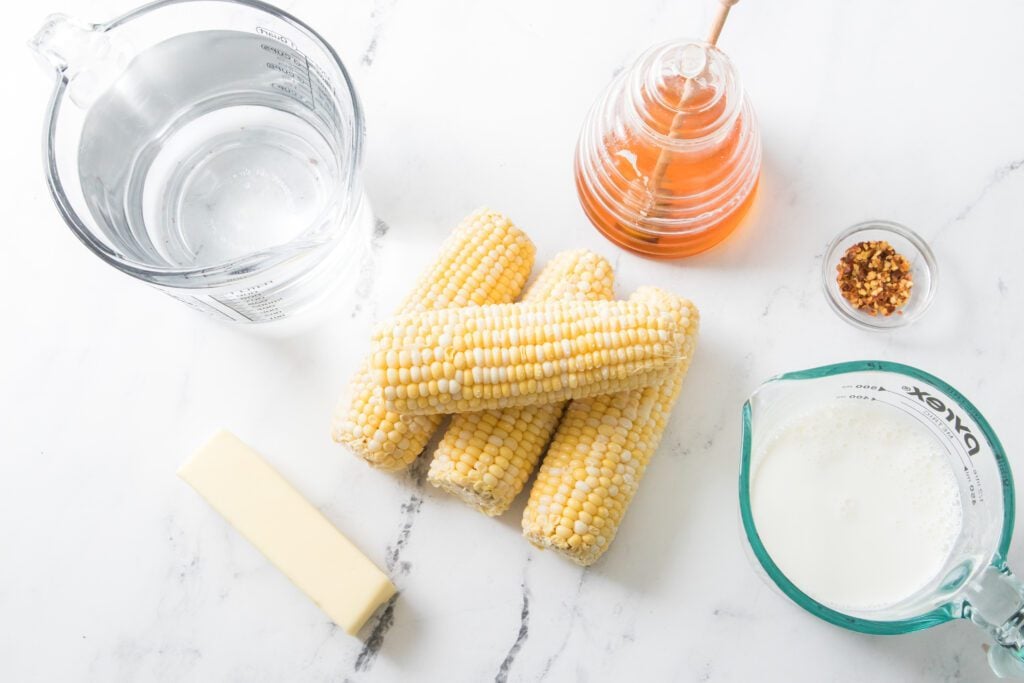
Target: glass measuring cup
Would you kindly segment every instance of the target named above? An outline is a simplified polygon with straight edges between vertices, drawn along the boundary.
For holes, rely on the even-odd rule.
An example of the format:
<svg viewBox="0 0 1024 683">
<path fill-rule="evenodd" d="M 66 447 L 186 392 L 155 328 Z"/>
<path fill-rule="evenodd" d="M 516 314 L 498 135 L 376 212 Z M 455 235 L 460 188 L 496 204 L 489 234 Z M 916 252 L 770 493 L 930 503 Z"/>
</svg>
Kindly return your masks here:
<svg viewBox="0 0 1024 683">
<path fill-rule="evenodd" d="M 728 55 L 704 42 L 684 39 L 654 45 L 614 79 L 591 109 L 580 132 L 575 155 L 575 179 L 581 205 L 594 226 L 614 243 L 636 252 L 658 258 L 679 258 L 709 249 L 724 239 L 741 224 L 753 204 L 761 166 L 760 134 L 754 111 Z"/>
<path fill-rule="evenodd" d="M 781 375 L 760 386 L 743 406 L 742 460 L 739 483 L 741 519 L 751 551 L 767 577 L 789 598 L 816 616 L 838 626 L 865 633 L 887 635 L 908 633 L 959 618 L 969 619 L 986 630 L 997 644 L 989 650 L 989 663 L 998 675 L 1024 676 L 1024 585 L 1005 565 L 1014 523 L 1014 491 L 1010 467 L 1000 442 L 980 412 L 956 390 L 938 378 L 910 366 L 880 361 L 854 361 Z M 837 610 L 816 601 L 794 584 L 778 567 L 760 539 L 751 502 L 751 481 L 762 442 L 783 419 L 812 407 L 869 400 L 907 414 L 924 423 L 951 462 L 957 480 L 963 511 L 961 531 L 942 568 L 926 586 L 897 603 L 870 610 Z"/>
<path fill-rule="evenodd" d="M 290 316 L 356 275 L 368 245 L 373 218 L 359 182 L 364 119 L 353 85 L 337 54 L 315 31 L 289 14 L 258 0 L 159 0 L 103 24 L 89 24 L 61 15 L 51 15 L 30 44 L 42 61 L 55 71 L 55 85 L 45 124 L 44 159 L 49 188 L 60 213 L 75 235 L 102 260 L 201 311 L 235 322 L 264 322 Z"/>
</svg>

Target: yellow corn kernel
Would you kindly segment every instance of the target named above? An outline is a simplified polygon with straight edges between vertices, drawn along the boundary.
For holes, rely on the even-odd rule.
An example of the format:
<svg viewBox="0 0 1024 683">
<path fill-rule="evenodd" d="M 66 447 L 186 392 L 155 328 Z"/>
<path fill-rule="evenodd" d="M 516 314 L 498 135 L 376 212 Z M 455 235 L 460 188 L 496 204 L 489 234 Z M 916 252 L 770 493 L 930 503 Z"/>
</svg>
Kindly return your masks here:
<svg viewBox="0 0 1024 683">
<path fill-rule="evenodd" d="M 387 406 L 401 414 L 456 413 L 549 403 L 638 388 L 664 380 L 684 359 L 685 334 L 672 313 L 642 301 L 564 301 L 533 303 L 503 304 L 427 311 L 398 316 L 380 326 L 374 336 L 374 379 L 381 387 Z M 411 383 L 404 380 L 402 372 L 422 364 L 422 351 L 428 348 L 445 355 L 463 353 L 467 367 L 446 377 L 448 391 L 410 392 Z M 633 354 L 620 361 L 614 342 L 626 343 L 630 331 L 644 330 L 648 341 L 628 345 Z M 513 365 L 505 361 L 503 350 L 510 346 L 519 348 L 527 362 Z M 398 351 L 396 364 L 391 362 L 392 351 Z M 545 362 L 554 373 L 546 377 Z M 507 344 L 495 343 L 495 339 L 506 339 Z M 508 391 L 494 391 L 507 386 Z"/>
<path fill-rule="evenodd" d="M 535 247 L 526 235 L 501 214 L 482 208 L 464 219 L 446 240 L 434 262 L 421 277 L 397 312 L 404 313 L 454 306 L 478 305 L 513 301 L 522 290 L 533 264 Z M 335 410 L 332 426 L 332 437 L 377 468 L 395 470 L 408 466 L 423 450 L 440 423 L 441 417 L 400 415 L 387 408 L 371 370 L 376 361 L 369 357 L 359 367 Z M 441 390 L 440 382 L 427 383 L 425 394 Z M 393 353 L 386 359 L 396 363 L 407 354 Z M 421 375 L 433 377 L 433 368 L 420 368 Z M 398 435 L 398 442 L 392 439 L 393 433 Z"/>
<path fill-rule="evenodd" d="M 684 359 L 662 384 L 570 402 L 542 463 L 525 509 L 522 522 L 524 536 L 537 547 L 554 549 L 583 566 L 592 564 L 605 552 L 612 541 L 649 461 L 657 448 L 686 374 L 695 347 L 700 315 L 691 302 L 652 287 L 636 290 L 629 301 L 647 303 L 671 312 L 685 332 L 682 354 Z"/>
<path fill-rule="evenodd" d="M 491 516 L 503 514 L 522 489 L 535 468 L 564 408 L 564 403 L 455 414 L 435 452 L 428 475 L 428 481 Z M 559 253 L 545 267 L 523 297 L 524 302 L 552 300 L 609 300 L 613 298 L 613 269 L 606 259 L 586 250 Z M 515 355 L 507 348 L 493 349 L 501 363 L 511 364 Z M 510 397 L 512 385 L 506 382 L 498 387 L 503 398 Z M 497 368 L 498 380 L 507 380 L 511 373 L 505 368 Z M 554 345 L 545 344 L 545 354 L 554 355 Z M 507 335 L 498 334 L 502 344 L 507 342 Z"/>
</svg>

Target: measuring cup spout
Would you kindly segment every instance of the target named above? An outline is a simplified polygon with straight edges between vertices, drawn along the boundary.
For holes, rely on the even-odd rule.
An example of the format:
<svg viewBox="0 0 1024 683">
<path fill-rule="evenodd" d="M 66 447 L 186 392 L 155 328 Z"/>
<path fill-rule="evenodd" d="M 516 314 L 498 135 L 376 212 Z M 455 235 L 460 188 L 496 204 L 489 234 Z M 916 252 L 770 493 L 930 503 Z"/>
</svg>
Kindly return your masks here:
<svg viewBox="0 0 1024 683">
<path fill-rule="evenodd" d="M 87 108 L 124 69 L 126 62 L 123 51 L 119 49 L 104 26 L 87 23 L 63 14 L 53 14 L 48 17 L 29 45 L 45 69 L 57 71 L 58 77 L 67 80 L 69 97 L 78 107 Z"/>
<path fill-rule="evenodd" d="M 996 643 L 988 652 L 989 663 L 994 672 L 1001 677 L 1024 678 L 1024 584 L 1006 567 L 989 566 L 965 587 L 963 616 L 986 630 Z"/>
</svg>

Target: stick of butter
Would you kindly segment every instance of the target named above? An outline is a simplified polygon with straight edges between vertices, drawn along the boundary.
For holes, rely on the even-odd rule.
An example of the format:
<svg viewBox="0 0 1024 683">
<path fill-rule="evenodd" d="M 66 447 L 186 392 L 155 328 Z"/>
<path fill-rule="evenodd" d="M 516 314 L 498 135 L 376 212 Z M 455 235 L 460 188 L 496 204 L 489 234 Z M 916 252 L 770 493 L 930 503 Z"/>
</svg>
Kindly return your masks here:
<svg viewBox="0 0 1024 683">
<path fill-rule="evenodd" d="M 395 588 L 388 578 L 263 459 L 231 433 L 222 430 L 194 454 L 178 471 L 178 475 L 195 489 L 215 509 L 328 615 L 335 624 L 353 636 L 380 605 L 395 594 Z"/>
</svg>

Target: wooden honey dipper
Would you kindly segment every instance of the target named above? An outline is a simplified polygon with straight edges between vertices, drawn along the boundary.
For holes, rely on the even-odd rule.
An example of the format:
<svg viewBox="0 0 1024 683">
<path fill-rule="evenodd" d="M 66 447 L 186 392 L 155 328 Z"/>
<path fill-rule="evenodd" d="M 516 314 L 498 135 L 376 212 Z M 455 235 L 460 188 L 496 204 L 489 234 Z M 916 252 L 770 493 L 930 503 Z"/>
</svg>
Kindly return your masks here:
<svg viewBox="0 0 1024 683">
<path fill-rule="evenodd" d="M 659 190 L 672 157 L 672 151 L 667 147 L 663 147 L 660 152 L 653 172 L 648 183 L 649 193 L 649 198 L 645 207 L 641 212 L 641 216 L 647 218 L 655 202 L 654 198 Z M 668 137 L 673 140 L 679 139 L 682 135 L 686 114 L 682 109 L 685 103 L 693 96 L 695 88 L 693 77 L 684 75 L 685 81 L 676 107 L 677 111 L 674 117 L 669 130 Z M 706 38 L 706 43 L 712 47 L 716 45 L 731 9 L 740 0 L 718 0 L 718 5 Z"/>
</svg>

